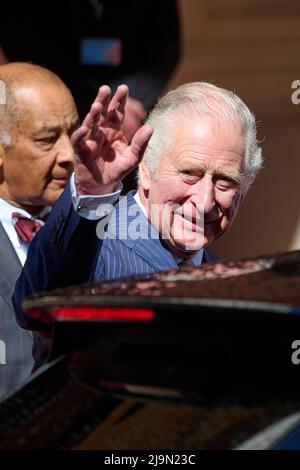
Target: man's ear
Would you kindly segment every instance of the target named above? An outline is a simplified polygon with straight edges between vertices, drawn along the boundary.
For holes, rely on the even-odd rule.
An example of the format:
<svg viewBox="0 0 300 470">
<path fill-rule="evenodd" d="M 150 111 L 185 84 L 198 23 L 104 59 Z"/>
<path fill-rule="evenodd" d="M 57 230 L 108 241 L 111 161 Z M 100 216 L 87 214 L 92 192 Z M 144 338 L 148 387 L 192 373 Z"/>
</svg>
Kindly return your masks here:
<svg viewBox="0 0 300 470">
<path fill-rule="evenodd" d="M 150 185 L 150 181 L 151 179 L 149 170 L 146 164 L 142 161 L 139 166 L 139 180 L 140 184 L 145 191 L 149 191 Z"/>
</svg>

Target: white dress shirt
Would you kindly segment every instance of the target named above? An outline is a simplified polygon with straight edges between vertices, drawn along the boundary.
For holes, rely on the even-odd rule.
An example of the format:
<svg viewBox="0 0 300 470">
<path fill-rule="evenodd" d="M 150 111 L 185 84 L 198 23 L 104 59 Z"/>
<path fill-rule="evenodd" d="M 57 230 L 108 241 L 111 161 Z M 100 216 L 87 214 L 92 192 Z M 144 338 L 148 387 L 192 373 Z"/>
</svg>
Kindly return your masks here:
<svg viewBox="0 0 300 470">
<path fill-rule="evenodd" d="M 85 195 L 78 196 L 75 183 L 74 172 L 70 179 L 70 183 L 72 199 L 74 208 L 76 212 L 78 212 L 81 217 L 91 220 L 99 220 L 103 217 L 108 215 L 113 209 L 113 205 L 115 204 L 119 197 L 123 188 L 122 182 L 120 183 L 118 189 L 114 193 L 110 193 L 105 195 L 99 195 L 95 196 Z"/>
<path fill-rule="evenodd" d="M 34 217 L 22 208 L 16 207 L 12 205 L 0 197 L 0 221 L 4 229 L 7 234 L 9 239 L 12 244 L 15 251 L 19 259 L 22 266 L 23 266 L 26 260 L 29 243 L 25 243 L 20 241 L 12 221 L 12 213 L 17 212 L 21 214 L 21 215 L 30 219 L 38 218 L 47 214 L 52 208 L 44 208 L 42 212 L 39 216 Z"/>
</svg>

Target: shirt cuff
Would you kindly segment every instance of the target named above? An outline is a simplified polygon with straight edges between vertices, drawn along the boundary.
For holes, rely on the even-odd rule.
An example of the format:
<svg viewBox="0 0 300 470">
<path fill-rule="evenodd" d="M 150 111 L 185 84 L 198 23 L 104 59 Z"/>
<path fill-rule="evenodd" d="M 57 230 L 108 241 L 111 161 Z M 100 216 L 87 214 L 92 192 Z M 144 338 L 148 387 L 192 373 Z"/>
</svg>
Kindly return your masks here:
<svg viewBox="0 0 300 470">
<path fill-rule="evenodd" d="M 115 192 L 103 195 L 82 195 L 78 196 L 76 187 L 75 183 L 74 172 L 70 179 L 70 186 L 73 205 L 75 211 L 82 217 L 89 220 L 99 220 L 108 215 L 113 211 L 114 205 L 118 199 L 120 195 L 123 188 L 123 184 L 121 182 L 118 188 Z"/>
</svg>

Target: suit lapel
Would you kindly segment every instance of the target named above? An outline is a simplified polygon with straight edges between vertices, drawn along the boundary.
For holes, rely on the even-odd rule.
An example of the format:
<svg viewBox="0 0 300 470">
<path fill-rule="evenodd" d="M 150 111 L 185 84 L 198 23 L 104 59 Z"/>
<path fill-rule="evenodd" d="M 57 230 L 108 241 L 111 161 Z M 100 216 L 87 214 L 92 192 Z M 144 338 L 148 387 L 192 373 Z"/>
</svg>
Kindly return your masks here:
<svg viewBox="0 0 300 470">
<path fill-rule="evenodd" d="M 110 221 L 108 230 L 112 236 L 116 236 L 119 240 L 136 253 L 157 271 L 179 268 L 172 255 L 162 244 L 157 232 L 150 224 L 133 197 L 136 192 L 132 191 L 122 198 L 120 202 L 116 207 L 115 217 Z M 219 259 L 205 248 L 202 262 L 215 262 Z"/>
<path fill-rule="evenodd" d="M 178 269 L 178 266 L 170 252 L 164 248 L 159 240 L 137 240 L 136 245 L 134 250 L 138 254 L 157 271 L 172 269 L 173 268 Z"/>
<path fill-rule="evenodd" d="M 134 192 L 129 192 L 120 202 L 116 208 L 116 215 L 114 223 L 118 239 L 142 258 L 157 271 L 165 270 L 173 268 L 178 269 L 178 266 L 170 252 L 162 245 L 157 232 L 150 224 L 133 197 Z M 109 231 L 111 232 L 112 225 L 109 222 Z"/>
<path fill-rule="evenodd" d="M 0 277 L 1 291 L 5 296 L 9 298 L 12 294 L 16 280 L 21 272 L 22 267 L 18 257 L 3 227 L 0 222 L 0 245 L 1 249 L 0 264 Z"/>
</svg>

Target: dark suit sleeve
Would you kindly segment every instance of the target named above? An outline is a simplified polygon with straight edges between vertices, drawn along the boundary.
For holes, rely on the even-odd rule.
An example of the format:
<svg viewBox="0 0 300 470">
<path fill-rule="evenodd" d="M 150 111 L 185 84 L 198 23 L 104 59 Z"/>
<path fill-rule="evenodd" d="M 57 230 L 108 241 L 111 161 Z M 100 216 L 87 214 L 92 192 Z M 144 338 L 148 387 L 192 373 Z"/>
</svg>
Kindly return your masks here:
<svg viewBox="0 0 300 470">
<path fill-rule="evenodd" d="M 37 330 L 45 329 L 45 325 L 39 321 L 32 318 L 22 310 L 22 301 L 26 298 L 31 297 L 43 291 L 81 283 L 87 281 L 92 272 L 100 242 L 96 235 L 96 228 L 98 221 L 92 221 L 82 218 L 74 211 L 69 187 L 68 186 L 52 211 L 45 226 L 41 229 L 32 242 L 29 249 L 26 263 L 17 282 L 14 294 L 12 299 L 15 309 L 17 320 L 21 327 L 28 329 Z"/>
</svg>

